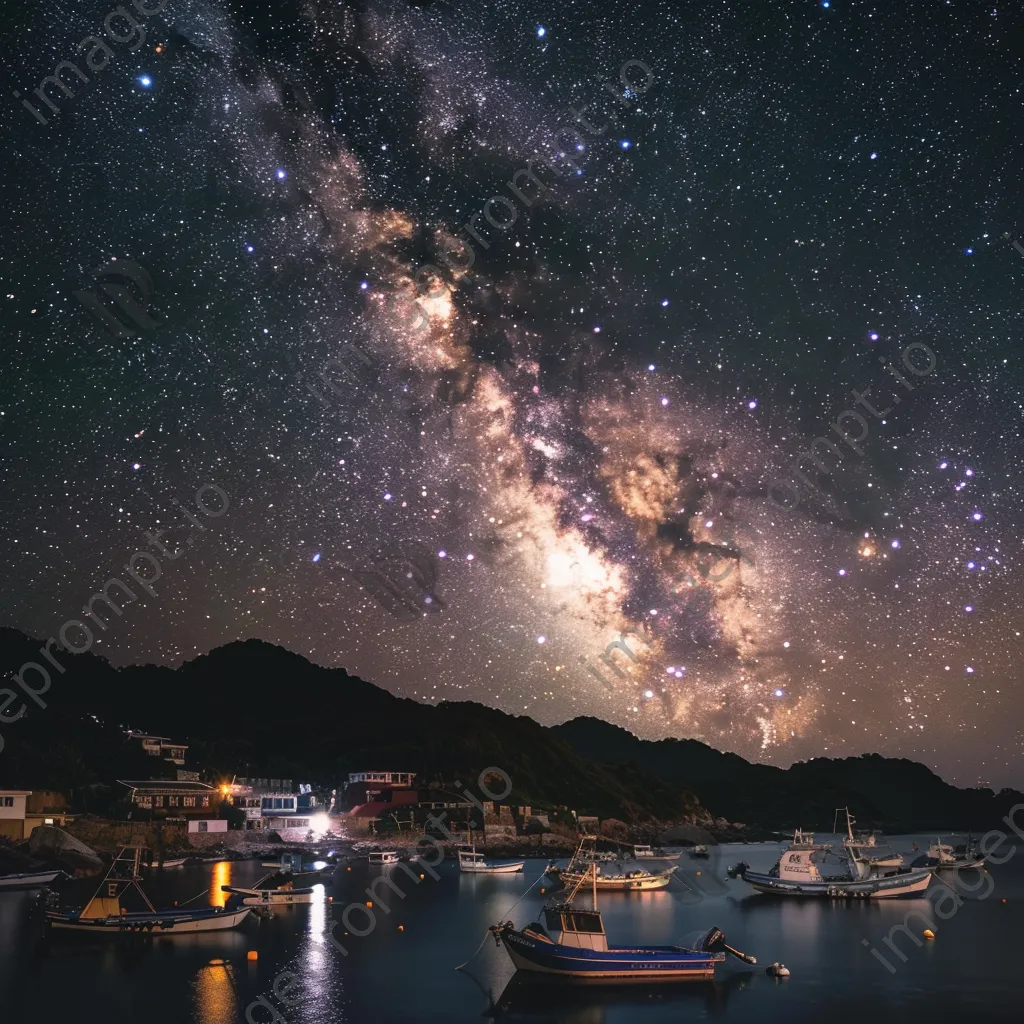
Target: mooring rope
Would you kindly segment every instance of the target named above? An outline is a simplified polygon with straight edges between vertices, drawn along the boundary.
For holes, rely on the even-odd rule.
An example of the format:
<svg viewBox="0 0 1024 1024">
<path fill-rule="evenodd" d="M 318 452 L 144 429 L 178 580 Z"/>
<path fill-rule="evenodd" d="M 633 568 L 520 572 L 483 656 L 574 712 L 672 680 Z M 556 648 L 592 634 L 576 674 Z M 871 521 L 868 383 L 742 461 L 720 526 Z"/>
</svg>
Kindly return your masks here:
<svg viewBox="0 0 1024 1024">
<path fill-rule="evenodd" d="M 546 872 L 542 872 L 538 877 L 505 913 L 501 917 L 502 921 L 506 920 L 509 915 L 535 886 L 546 877 Z M 475 951 L 467 961 L 453 968 L 458 971 L 466 967 L 472 962 L 482 949 L 491 933 L 489 928 L 479 945 Z"/>
</svg>

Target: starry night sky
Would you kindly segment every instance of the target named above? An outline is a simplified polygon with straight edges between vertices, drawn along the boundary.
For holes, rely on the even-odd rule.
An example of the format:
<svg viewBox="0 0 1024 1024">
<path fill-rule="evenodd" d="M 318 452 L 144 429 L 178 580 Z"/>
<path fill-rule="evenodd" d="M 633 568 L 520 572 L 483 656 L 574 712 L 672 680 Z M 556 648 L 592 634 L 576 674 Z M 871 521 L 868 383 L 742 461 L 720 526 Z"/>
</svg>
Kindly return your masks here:
<svg viewBox="0 0 1024 1024">
<path fill-rule="evenodd" d="M 172 2 L 131 29 L 115 18 L 107 56 L 79 41 L 101 31 L 113 2 L 20 3 L 5 19 L 3 228 L 0 243 L 6 365 L 0 383 L 0 621 L 46 638 L 80 608 L 159 529 L 168 551 L 152 596 L 98 630 L 93 650 L 115 662 L 177 664 L 237 638 L 260 637 L 418 700 L 472 699 L 549 723 L 591 713 L 648 737 L 687 736 L 770 763 L 874 751 L 921 759 L 957 783 L 1024 784 L 1019 610 L 1022 531 L 1021 204 L 1024 10 L 1005 2 L 510 2 Z M 77 297 L 113 259 L 137 262 L 153 277 L 148 311 L 160 324 L 115 337 Z M 88 49 L 101 67 L 48 107 L 31 92 L 64 59 L 85 67 Z M 200 532 L 184 515 L 203 483 L 223 488 L 231 507 Z M 857 410 L 870 430 L 854 451 L 830 426 L 844 409 Z M 515 198 L 507 184 L 528 159 L 543 159 L 540 181 Z M 825 434 L 827 473 L 793 460 Z M 769 487 L 780 478 L 799 487 L 795 503 Z M 934 370 L 921 374 L 923 344 L 935 355 Z M 11 94 L 33 99 L 45 126 Z"/>
</svg>

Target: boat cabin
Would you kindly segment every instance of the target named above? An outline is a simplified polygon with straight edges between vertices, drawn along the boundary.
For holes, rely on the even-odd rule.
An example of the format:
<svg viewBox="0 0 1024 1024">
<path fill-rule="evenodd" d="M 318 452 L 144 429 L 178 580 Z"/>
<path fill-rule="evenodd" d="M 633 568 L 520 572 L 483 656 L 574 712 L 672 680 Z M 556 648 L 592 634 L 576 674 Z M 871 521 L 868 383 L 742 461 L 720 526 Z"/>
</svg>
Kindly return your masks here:
<svg viewBox="0 0 1024 1024">
<path fill-rule="evenodd" d="M 548 933 L 556 944 L 599 951 L 608 951 L 608 945 L 601 913 L 597 910 L 586 910 L 568 906 L 545 907 L 543 912 Z"/>
<path fill-rule="evenodd" d="M 781 856 L 778 866 L 778 876 L 781 880 L 807 882 L 819 882 L 824 881 L 815 860 L 816 847 L 805 848 L 798 848 L 795 840 L 793 846 Z"/>
<path fill-rule="evenodd" d="M 399 863 L 399 857 L 397 851 L 373 851 L 368 854 L 368 861 L 371 866 L 378 865 L 389 865 Z"/>
<path fill-rule="evenodd" d="M 633 849 L 634 859 L 649 859 L 654 857 L 654 853 L 650 845 L 634 845 Z"/>
<path fill-rule="evenodd" d="M 457 851 L 458 857 L 458 861 L 460 868 L 464 866 L 468 867 L 475 865 L 481 868 L 487 868 L 487 860 L 483 854 L 476 852 L 474 848 L 460 849 Z"/>
</svg>

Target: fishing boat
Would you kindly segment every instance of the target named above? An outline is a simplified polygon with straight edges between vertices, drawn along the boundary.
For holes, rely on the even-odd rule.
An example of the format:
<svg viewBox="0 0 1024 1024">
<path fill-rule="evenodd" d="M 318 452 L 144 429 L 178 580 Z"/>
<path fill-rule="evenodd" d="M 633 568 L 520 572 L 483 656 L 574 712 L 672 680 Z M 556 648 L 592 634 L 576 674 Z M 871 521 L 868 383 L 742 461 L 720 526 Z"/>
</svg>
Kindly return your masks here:
<svg viewBox="0 0 1024 1024">
<path fill-rule="evenodd" d="M 597 864 L 598 856 L 594 848 L 596 836 L 583 836 L 565 869 L 553 862 L 546 868 L 546 873 L 555 878 L 564 886 L 571 889 L 589 876 L 593 866 L 596 887 L 603 891 L 652 891 L 662 889 L 669 885 L 673 874 L 677 869 L 675 865 L 662 871 L 654 872 L 643 869 L 623 871 L 620 863 L 618 871 L 614 872 Z"/>
<path fill-rule="evenodd" d="M 69 877 L 66 873 L 60 870 L 20 873 L 0 875 L 0 891 L 26 890 L 45 887 L 55 881 L 65 879 Z"/>
<path fill-rule="evenodd" d="M 915 868 L 922 867 L 934 871 L 941 871 L 965 869 L 979 869 L 985 866 L 984 856 L 980 854 L 974 841 L 969 837 L 967 843 L 955 847 L 941 843 L 938 837 L 929 847 L 927 853 L 914 860 L 911 866 Z"/>
<path fill-rule="evenodd" d="M 792 842 L 769 873 L 752 872 L 745 861 L 728 870 L 729 877 L 740 877 L 759 892 L 780 896 L 834 898 L 867 898 L 874 899 L 910 896 L 923 893 L 931 881 L 931 870 L 902 867 L 886 870 L 872 869 L 867 861 L 858 857 L 844 843 L 847 865 L 839 873 L 829 876 L 823 875 L 820 868 L 832 848 L 827 844 L 815 844 L 813 833 L 796 830 Z"/>
<path fill-rule="evenodd" d="M 879 841 L 877 835 L 873 833 L 856 836 L 853 830 L 855 820 L 846 807 L 835 810 L 837 815 L 834 819 L 833 834 L 838 834 L 836 827 L 839 813 L 845 812 L 847 832 L 843 845 L 851 857 L 867 866 L 869 870 L 899 869 L 903 863 L 903 857 Z"/>
<path fill-rule="evenodd" d="M 607 873 L 597 865 L 593 865 L 597 872 L 596 887 L 602 891 L 634 891 L 643 892 L 659 890 L 665 888 L 670 884 L 673 874 L 677 870 L 676 865 L 661 872 L 650 872 L 642 869 L 615 873 Z M 571 887 L 587 877 L 587 872 L 569 868 L 561 869 L 556 867 L 551 872 L 565 887 Z"/>
<path fill-rule="evenodd" d="M 708 859 L 709 855 L 708 848 L 704 845 L 694 845 L 689 852 L 690 857 L 697 859 Z"/>
<path fill-rule="evenodd" d="M 298 904 L 306 904 L 314 902 L 316 897 L 315 887 L 295 888 L 289 877 L 276 873 L 271 873 L 258 880 L 252 887 L 222 885 L 220 890 L 240 899 L 236 900 L 242 906 L 284 906 Z"/>
<path fill-rule="evenodd" d="M 477 852 L 474 846 L 461 848 L 457 851 L 459 868 L 460 872 L 473 873 L 504 874 L 521 872 L 524 868 L 524 861 L 494 862 L 488 861 L 483 854 Z"/>
<path fill-rule="evenodd" d="M 372 866 L 385 866 L 397 864 L 399 861 L 399 856 L 397 852 L 392 850 L 386 850 L 384 851 L 372 851 L 368 853 L 368 863 Z"/>
<path fill-rule="evenodd" d="M 51 929 L 100 934 L 149 933 L 160 934 L 224 930 L 237 927 L 252 912 L 249 907 L 232 908 L 206 907 L 189 910 L 178 908 L 156 911 L 140 886 L 141 847 L 124 847 L 120 851 L 94 895 L 83 909 L 70 912 L 47 910 L 46 919 Z M 137 893 L 147 909 L 139 911 L 129 911 L 122 903 L 122 899 L 131 889 Z"/>
<path fill-rule="evenodd" d="M 503 945 L 517 970 L 581 981 L 642 982 L 666 982 L 712 978 L 716 968 L 730 954 L 748 964 L 756 964 L 756 959 L 727 945 L 721 930 L 712 927 L 692 948 L 678 945 L 634 946 L 609 945 L 597 899 L 598 867 L 593 862 L 563 901 L 549 903 L 542 911 L 544 924 L 533 922 L 518 931 L 511 920 L 491 927 L 497 945 Z M 573 905 L 573 900 L 588 880 L 592 891 L 592 910 Z"/>
<path fill-rule="evenodd" d="M 161 866 L 165 869 L 170 869 L 179 868 L 184 866 L 188 858 L 183 857 L 181 858 L 176 858 L 164 860 Z"/>
</svg>

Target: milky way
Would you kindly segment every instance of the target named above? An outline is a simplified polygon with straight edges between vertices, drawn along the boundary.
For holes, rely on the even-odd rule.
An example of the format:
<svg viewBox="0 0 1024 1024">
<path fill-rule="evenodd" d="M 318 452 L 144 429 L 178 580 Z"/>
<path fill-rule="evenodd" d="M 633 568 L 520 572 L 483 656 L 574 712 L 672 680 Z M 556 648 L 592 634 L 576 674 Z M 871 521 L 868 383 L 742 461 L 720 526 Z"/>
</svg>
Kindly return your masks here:
<svg viewBox="0 0 1024 1024">
<path fill-rule="evenodd" d="M 18 101 L 101 26 L 108 9 L 56 3 L 21 19 L 22 46 L 4 76 L 7 183 L 3 259 L 8 366 L 1 388 L 4 622 L 49 637 L 143 542 L 141 530 L 177 527 L 173 505 L 209 481 L 232 495 L 231 513 L 161 580 L 164 590 L 97 638 L 96 650 L 115 662 L 178 663 L 238 637 L 261 637 L 419 700 L 474 699 L 548 723 L 591 713 L 649 737 L 687 736 L 773 763 L 875 750 L 922 759 L 958 781 L 1019 782 L 1018 590 L 1021 402 L 1018 232 L 1020 143 L 1010 125 L 1019 88 L 1007 46 L 1022 16 L 1000 9 L 893 11 L 887 6 L 651 4 L 395 3 L 245 6 L 175 3 L 144 21 L 145 42 L 113 44 L 110 65 L 33 117 Z M 115 337 L 75 298 L 113 258 L 136 261 L 152 275 L 155 328 Z M 935 354 L 935 368 L 903 386 L 903 351 L 916 342 Z M 849 408 L 870 431 L 850 445 L 831 425 Z M 800 454 L 827 435 L 824 473 Z M 778 479 L 797 489 L 799 501 L 772 501 Z"/>
</svg>

